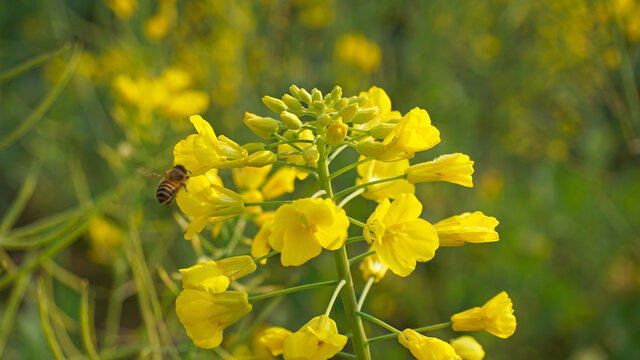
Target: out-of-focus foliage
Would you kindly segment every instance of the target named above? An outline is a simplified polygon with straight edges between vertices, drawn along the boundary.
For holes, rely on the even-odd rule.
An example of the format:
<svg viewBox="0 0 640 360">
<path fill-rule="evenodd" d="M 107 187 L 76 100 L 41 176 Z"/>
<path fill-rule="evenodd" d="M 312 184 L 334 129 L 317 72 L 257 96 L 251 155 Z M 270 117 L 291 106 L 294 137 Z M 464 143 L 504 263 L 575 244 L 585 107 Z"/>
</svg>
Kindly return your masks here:
<svg viewBox="0 0 640 360">
<path fill-rule="evenodd" d="M 59 1 L 3 2 L 0 6 L 0 236 L 0 348 L 5 359 L 52 357 L 38 315 L 46 309 L 50 328 L 66 357 L 92 353 L 83 339 L 95 337 L 100 357 L 127 357 L 140 352 L 154 356 L 196 358 L 229 356 L 221 350 L 211 353 L 193 347 L 175 316 L 176 269 L 189 267 L 202 255 L 216 258 L 231 254 L 234 246 L 247 246 L 244 238 L 231 238 L 240 221 L 205 230 L 195 242 L 186 242 L 182 235 L 187 222 L 174 210 L 160 207 L 153 196 L 160 174 L 171 167 L 171 149 L 192 130 L 187 116 L 197 113 L 210 120 L 217 133 L 231 134 L 243 144 L 256 138 L 241 127 L 244 112 L 258 112 L 263 94 L 281 94 L 292 84 L 329 91 L 338 83 L 348 95 L 376 84 L 385 89 L 403 115 L 417 104 L 427 110 L 443 137 L 438 152 L 462 151 L 476 161 L 475 192 L 443 182 L 418 188 L 424 216 L 434 223 L 450 215 L 479 210 L 499 219 L 500 243 L 440 249 L 433 261 L 419 266 L 410 279 L 388 275 L 371 290 L 366 307 L 403 328 L 448 320 L 448 315 L 481 303 L 507 288 L 515 306 L 519 330 L 506 342 L 482 333 L 474 334 L 491 359 L 629 359 L 640 353 L 640 200 L 640 96 L 640 3 L 634 0 L 596 1 L 341 1 L 107 0 L 66 2 Z M 258 309 L 223 345 L 239 357 L 268 353 L 252 340 L 260 326 L 248 327 L 263 315 L 295 330 L 315 314 L 305 313 L 306 303 L 321 308 L 324 301 L 301 292 Z M 324 280 L 323 273 L 335 271 L 332 263 L 318 258 L 311 273 L 283 268 L 270 261 L 252 287 Z M 407 352 L 392 341 L 372 344 L 377 358 L 405 358 Z M 373 207 L 369 200 L 357 199 L 347 205 L 347 210 L 365 220 Z M 222 181 L 232 185 L 231 173 L 224 173 Z M 455 337 L 441 330 L 439 338 Z M 366 327 L 374 336 L 378 329 Z"/>
</svg>

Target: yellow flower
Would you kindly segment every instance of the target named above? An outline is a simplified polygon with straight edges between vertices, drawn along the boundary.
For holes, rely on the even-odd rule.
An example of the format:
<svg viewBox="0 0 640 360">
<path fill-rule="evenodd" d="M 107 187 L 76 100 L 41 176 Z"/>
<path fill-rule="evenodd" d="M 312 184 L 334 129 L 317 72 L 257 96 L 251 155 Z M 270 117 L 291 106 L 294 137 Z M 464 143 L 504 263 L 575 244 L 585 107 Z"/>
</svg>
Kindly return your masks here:
<svg viewBox="0 0 640 360">
<path fill-rule="evenodd" d="M 381 60 L 381 51 L 379 47 L 376 43 L 371 41 L 362 35 L 357 33 L 350 33 L 342 36 L 336 41 L 334 53 L 337 59 L 341 62 L 355 66 L 366 73 L 370 73 L 377 69 Z"/>
<path fill-rule="evenodd" d="M 388 161 L 401 159 L 405 159 L 413 157 L 415 152 L 427 150 L 438 144 L 440 141 L 439 130 L 432 125 L 427 111 L 416 107 L 402 117 L 396 126 L 387 136 L 383 142 L 387 147 L 385 152 L 377 157 L 379 160 Z"/>
<path fill-rule="evenodd" d="M 485 353 L 482 347 L 473 337 L 469 336 L 462 336 L 457 338 L 450 341 L 451 344 L 457 354 L 462 357 L 463 360 L 481 360 L 485 357 Z"/>
<path fill-rule="evenodd" d="M 250 167 L 236 168 L 232 169 L 232 175 L 233 181 L 235 185 L 238 189 L 247 190 L 254 190 L 259 188 L 263 184 L 272 168 L 272 165 L 268 165 L 263 167 Z"/>
<path fill-rule="evenodd" d="M 122 230 L 110 221 L 102 217 L 93 217 L 90 222 L 88 229 L 90 244 L 89 256 L 95 263 L 106 265 L 112 261 L 113 256 L 121 245 L 125 235 Z"/>
<path fill-rule="evenodd" d="M 186 90 L 172 95 L 163 105 L 161 109 L 161 114 L 169 118 L 180 118 L 180 119 L 193 114 L 205 112 L 209 105 L 209 97 L 207 93 L 201 91 L 191 90 Z"/>
<path fill-rule="evenodd" d="M 373 86 L 366 92 L 361 92 L 358 96 L 365 96 L 368 98 L 368 102 L 363 107 L 364 109 L 371 108 L 378 108 L 378 115 L 364 124 L 354 124 L 354 128 L 368 130 L 375 126 L 389 121 L 395 119 L 400 119 L 402 116 L 399 111 L 392 110 L 392 106 L 390 98 L 383 89 Z"/>
<path fill-rule="evenodd" d="M 371 160 L 362 164 L 357 167 L 357 171 L 360 177 L 356 181 L 356 185 L 396 176 L 404 174 L 406 169 L 409 168 L 409 162 L 407 159 L 393 162 L 386 162 L 375 160 Z M 415 186 L 404 179 L 401 179 L 393 181 L 379 184 L 367 187 L 365 192 L 361 195 L 367 198 L 379 202 L 386 198 L 396 199 L 403 193 L 415 194 Z M 359 160 L 365 159 L 362 155 Z"/>
<path fill-rule="evenodd" d="M 378 283 L 384 276 L 389 268 L 382 262 L 381 262 L 376 254 L 372 254 L 364 258 L 364 259 L 359 268 L 362 273 L 364 279 L 367 280 L 372 276 L 374 277 L 374 283 Z"/>
<path fill-rule="evenodd" d="M 461 153 L 443 155 L 431 161 L 411 166 L 406 170 L 407 176 L 407 180 L 411 183 L 425 182 L 444 181 L 468 187 L 473 187 L 472 175 L 474 171 L 473 166 L 474 162 L 470 160 L 469 156 Z"/>
<path fill-rule="evenodd" d="M 436 231 L 430 223 L 419 218 L 423 206 L 413 194 L 403 194 L 390 204 L 388 199 L 383 200 L 367 220 L 367 224 L 363 231 L 365 238 L 369 243 L 373 243 L 373 248 L 381 261 L 385 264 L 396 274 L 404 277 L 409 275 L 415 268 L 417 261 L 424 262 L 431 260 L 434 256 L 439 243 Z"/>
<path fill-rule="evenodd" d="M 479 211 L 472 213 L 465 213 L 442 220 L 434 225 L 440 240 L 440 246 L 462 246 L 465 242 L 476 243 L 495 242 L 499 240 L 499 236 L 495 229 L 499 222 L 496 218 L 487 216 Z"/>
<path fill-rule="evenodd" d="M 335 322 L 325 315 L 321 315 L 312 319 L 299 330 L 287 337 L 284 341 L 283 354 L 285 360 L 325 360 L 331 358 L 341 350 L 346 345 L 347 337 L 338 333 L 337 326 Z"/>
<path fill-rule="evenodd" d="M 284 348 L 284 341 L 293 333 L 285 328 L 279 327 L 269 327 L 264 331 L 260 337 L 260 342 L 267 347 L 273 356 L 277 356 L 283 354 Z"/>
<path fill-rule="evenodd" d="M 515 332 L 516 326 L 516 319 L 514 315 L 513 304 L 507 293 L 503 291 L 490 300 L 481 307 L 476 307 L 456 314 L 451 317 L 453 331 L 475 331 L 483 329 L 496 336 L 502 338 L 508 338 Z"/>
<path fill-rule="evenodd" d="M 268 242 L 273 249 L 281 252 L 281 262 L 283 266 L 298 266 L 319 255 L 323 248 L 330 250 L 337 250 L 343 245 L 347 237 L 347 230 L 349 226 L 349 221 L 344 210 L 338 207 L 329 199 L 311 199 L 307 198 L 293 201 L 293 203 L 280 206 L 276 212 Z"/>
<path fill-rule="evenodd" d="M 176 197 L 176 201 L 182 212 L 193 218 L 187 229 L 184 239 L 190 239 L 197 233 L 201 231 L 207 223 L 211 221 L 216 222 L 243 214 L 245 210 L 244 203 L 242 196 L 219 185 L 219 178 L 211 174 L 215 172 L 215 169 L 206 174 L 189 178 L 186 184 L 188 192 L 181 189 Z"/>
<path fill-rule="evenodd" d="M 259 219 L 262 223 L 260 228 L 258 232 L 254 238 L 251 247 L 251 255 L 253 258 L 257 258 L 267 254 L 270 250 L 268 239 L 271 233 L 271 229 L 275 215 L 275 212 L 268 212 L 261 214 L 267 216 L 263 216 Z M 267 259 L 263 259 L 260 263 L 264 265 L 267 261 Z"/>
<path fill-rule="evenodd" d="M 243 167 L 242 159 L 248 155 L 247 151 L 236 143 L 222 135 L 217 138 L 210 124 L 198 115 L 190 116 L 190 120 L 199 134 L 190 135 L 185 139 L 178 142 L 174 149 L 174 164 L 180 164 L 190 171 L 190 176 L 196 176 L 201 174 L 212 168 L 224 168 Z"/>
<path fill-rule="evenodd" d="M 223 338 L 223 330 L 236 322 L 249 312 L 251 311 L 252 307 L 248 302 L 247 292 L 229 291 L 217 294 L 211 294 L 207 292 L 190 289 L 184 289 L 176 300 L 176 312 L 189 337 L 193 340 L 194 344 L 202 348 L 209 349 L 219 346 Z"/>
<path fill-rule="evenodd" d="M 399 343 L 411 351 L 412 355 L 416 357 L 419 360 L 462 360 L 451 345 L 439 339 L 422 335 L 411 329 L 405 329 L 398 337 Z"/>
<path fill-rule="evenodd" d="M 332 146 L 336 146 L 342 142 L 345 138 L 348 129 L 348 125 L 344 124 L 341 118 L 339 118 L 332 124 L 331 124 L 327 130 L 327 143 Z"/>
<path fill-rule="evenodd" d="M 215 261 L 208 261 L 200 263 L 188 268 L 179 270 L 182 275 L 183 288 L 204 291 L 213 294 L 224 292 L 228 287 L 230 282 L 256 271 L 256 266 L 253 260 L 250 256 L 245 255 L 227 258 Z"/>
<path fill-rule="evenodd" d="M 294 191 L 294 184 L 297 174 L 295 169 L 291 167 L 282 167 L 276 171 L 273 175 L 268 178 L 261 190 L 264 197 L 266 200 L 276 198 L 286 193 L 290 193 Z"/>
<path fill-rule="evenodd" d="M 126 19 L 130 18 L 137 6 L 137 0 L 108 0 L 107 3 L 108 7 L 113 11 L 116 16 L 122 19 Z"/>
</svg>

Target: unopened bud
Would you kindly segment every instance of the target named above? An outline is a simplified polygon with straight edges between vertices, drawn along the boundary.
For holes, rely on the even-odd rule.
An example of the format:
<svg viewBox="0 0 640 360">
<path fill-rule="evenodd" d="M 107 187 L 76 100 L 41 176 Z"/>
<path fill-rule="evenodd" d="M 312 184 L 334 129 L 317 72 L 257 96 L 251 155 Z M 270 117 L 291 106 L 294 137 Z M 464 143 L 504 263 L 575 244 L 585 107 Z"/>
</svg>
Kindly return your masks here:
<svg viewBox="0 0 640 360">
<path fill-rule="evenodd" d="M 330 124 L 332 119 L 330 115 L 326 114 L 322 114 L 317 117 L 317 119 L 318 123 L 323 126 L 326 126 Z"/>
<path fill-rule="evenodd" d="M 312 101 L 323 101 L 323 99 L 322 92 L 316 88 L 315 88 L 311 91 Z"/>
<path fill-rule="evenodd" d="M 265 149 L 264 144 L 262 143 L 248 143 L 242 146 L 249 154 L 252 154 L 258 151 L 261 151 Z"/>
<path fill-rule="evenodd" d="M 246 112 L 245 114 L 244 121 L 245 125 L 255 134 L 263 139 L 268 140 L 272 138 L 272 134 L 277 131 L 281 123 L 281 122 L 275 119 L 267 117 L 260 117 L 254 114 Z"/>
<path fill-rule="evenodd" d="M 338 118 L 334 123 L 330 125 L 327 132 L 327 136 L 326 140 L 329 145 L 335 146 L 341 143 L 344 139 L 346 135 L 348 129 L 347 125 L 343 123 L 341 118 Z"/>
<path fill-rule="evenodd" d="M 377 106 L 373 106 L 375 107 L 363 108 L 365 109 L 360 109 L 354 117 L 353 116 L 352 122 L 355 124 L 362 124 L 367 122 L 371 120 L 376 117 L 379 113 L 379 110 Z"/>
<path fill-rule="evenodd" d="M 289 89 L 291 94 L 293 97 L 298 98 L 299 96 L 300 88 L 298 87 L 294 84 L 292 84 Z"/>
<path fill-rule="evenodd" d="M 299 129 L 302 127 L 302 123 L 300 119 L 296 115 L 292 113 L 287 111 L 284 111 L 280 113 L 280 118 L 287 128 L 295 130 Z"/>
<path fill-rule="evenodd" d="M 283 133 L 283 137 L 287 139 L 288 140 L 292 140 L 297 139 L 297 131 L 295 130 L 288 129 Z"/>
<path fill-rule="evenodd" d="M 299 100 L 288 94 L 284 94 L 282 98 L 282 100 L 288 108 L 289 109 L 294 111 L 298 111 L 303 110 L 303 107 Z"/>
<path fill-rule="evenodd" d="M 377 125 L 370 129 L 370 136 L 371 136 L 376 139 L 384 139 L 396 126 L 396 124 L 384 123 L 382 124 Z"/>
<path fill-rule="evenodd" d="M 335 103 L 333 107 L 334 107 L 335 110 L 340 110 L 350 103 L 348 98 L 341 98 L 340 100 Z"/>
<path fill-rule="evenodd" d="M 263 150 L 254 153 L 243 159 L 243 163 L 245 166 L 256 167 L 263 167 L 275 163 L 277 159 L 277 155 L 272 152 L 267 150 Z"/>
<path fill-rule="evenodd" d="M 349 98 L 349 104 L 357 103 L 360 107 L 362 107 L 366 105 L 369 101 L 368 96 L 364 95 L 360 95 L 362 96 L 354 96 Z"/>
<path fill-rule="evenodd" d="M 309 145 L 302 149 L 302 156 L 306 163 L 311 164 L 315 164 L 319 158 L 319 153 L 317 149 L 314 145 Z"/>
<path fill-rule="evenodd" d="M 299 97 L 298 97 L 300 101 L 310 104 L 313 100 L 311 94 L 305 89 L 300 89 L 298 93 Z"/>
<path fill-rule="evenodd" d="M 282 100 L 269 96 L 265 96 L 262 98 L 262 102 L 272 111 L 279 114 L 282 112 L 287 110 L 287 106 Z"/>
<path fill-rule="evenodd" d="M 387 146 L 377 141 L 370 139 L 365 141 L 358 143 L 355 148 L 358 153 L 367 157 L 371 157 L 379 155 L 385 152 Z"/>
<path fill-rule="evenodd" d="M 310 106 L 312 109 L 318 112 L 320 112 L 324 111 L 325 107 L 325 103 L 321 100 L 317 100 L 319 101 L 313 101 Z"/>
<path fill-rule="evenodd" d="M 355 103 L 347 106 L 343 108 L 337 113 L 336 117 L 342 117 L 343 122 L 347 123 L 351 121 L 358 111 L 359 107 L 357 103 Z"/>
<path fill-rule="evenodd" d="M 339 86 L 335 86 L 331 92 L 330 95 L 331 95 L 332 103 L 334 103 L 338 101 L 342 98 L 342 88 Z"/>
</svg>

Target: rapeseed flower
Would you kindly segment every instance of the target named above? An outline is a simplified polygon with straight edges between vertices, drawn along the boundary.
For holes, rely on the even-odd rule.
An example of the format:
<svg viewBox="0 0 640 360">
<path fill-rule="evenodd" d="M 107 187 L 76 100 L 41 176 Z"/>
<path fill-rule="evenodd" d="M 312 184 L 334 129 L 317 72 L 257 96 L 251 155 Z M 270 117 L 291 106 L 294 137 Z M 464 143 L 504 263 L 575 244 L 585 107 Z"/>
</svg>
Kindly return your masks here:
<svg viewBox="0 0 640 360">
<path fill-rule="evenodd" d="M 268 243 L 273 249 L 281 252 L 281 262 L 283 266 L 298 266 L 319 255 L 323 248 L 330 250 L 337 250 L 343 245 L 347 237 L 347 230 L 349 226 L 349 221 L 344 210 L 338 207 L 329 199 L 313 199 L 307 198 L 293 201 L 292 203 L 280 206 L 276 212 L 268 239 Z"/>
<path fill-rule="evenodd" d="M 270 350 L 272 356 L 282 355 L 284 351 L 284 340 L 294 333 L 284 328 L 280 327 L 269 327 L 263 331 L 260 337 L 260 342 Z"/>
<path fill-rule="evenodd" d="M 474 171 L 473 166 L 474 162 L 470 160 L 469 156 L 461 153 L 443 155 L 431 161 L 411 166 L 406 170 L 407 176 L 407 180 L 411 183 L 426 182 L 443 181 L 452 183 L 467 187 L 473 187 L 472 179 L 472 175 Z"/>
<path fill-rule="evenodd" d="M 283 353 L 285 360 L 325 360 L 331 358 L 341 350 L 346 345 L 347 337 L 338 333 L 337 326 L 335 322 L 326 315 L 322 315 L 312 319 L 300 329 L 296 332 L 290 335 L 284 340 Z"/>
<path fill-rule="evenodd" d="M 269 177 L 261 189 L 264 199 L 274 199 L 286 193 L 290 193 L 294 191 L 294 185 L 297 175 L 296 170 L 291 167 L 282 167 Z"/>
<path fill-rule="evenodd" d="M 258 232 L 255 236 L 252 242 L 251 247 L 251 255 L 253 258 L 257 258 L 267 254 L 270 250 L 268 239 L 271 233 L 271 227 L 275 216 L 275 212 L 264 212 L 257 220 L 262 223 L 257 224 L 261 226 Z M 268 261 L 264 258 L 261 262 L 263 265 Z"/>
<path fill-rule="evenodd" d="M 363 109 L 369 109 L 374 108 L 378 110 L 377 115 L 368 121 L 360 124 L 354 124 L 354 128 L 367 130 L 372 128 L 377 125 L 388 122 L 392 120 L 398 120 L 403 116 L 400 112 L 392 109 L 391 101 L 389 97 L 383 89 L 375 86 L 373 86 L 366 92 L 361 92 L 358 96 L 366 96 L 367 100 L 366 104 L 363 105 Z"/>
<path fill-rule="evenodd" d="M 362 164 L 357 167 L 357 171 L 359 176 L 356 180 L 356 185 L 405 174 L 406 169 L 410 167 L 408 159 L 391 162 L 386 162 L 375 160 L 371 160 Z M 404 179 L 400 179 L 393 181 L 374 185 L 367 187 L 365 192 L 361 196 L 379 202 L 386 198 L 396 199 L 403 193 L 415 194 L 415 186 Z M 362 155 L 359 160 L 365 159 Z"/>
<path fill-rule="evenodd" d="M 439 339 L 422 335 L 411 329 L 405 329 L 398 337 L 400 344 L 407 348 L 418 360 L 462 360 L 451 345 Z"/>
<path fill-rule="evenodd" d="M 481 360 L 485 357 L 485 353 L 482 347 L 473 337 L 469 336 L 462 336 L 457 338 L 450 341 L 451 346 L 452 346 L 457 354 L 464 360 Z"/>
<path fill-rule="evenodd" d="M 386 152 L 376 157 L 380 160 L 387 161 L 412 158 L 415 152 L 427 150 L 438 144 L 440 140 L 439 130 L 431 124 L 430 118 L 427 111 L 416 107 L 403 116 L 393 130 L 388 134 L 383 143 L 386 147 Z"/>
<path fill-rule="evenodd" d="M 462 246 L 465 242 L 472 243 L 476 243 L 495 242 L 499 240 L 499 236 L 495 229 L 499 222 L 496 218 L 487 216 L 479 211 L 472 213 L 465 213 L 442 220 L 433 225 L 438 233 L 440 241 L 440 246 Z"/>
<path fill-rule="evenodd" d="M 334 53 L 337 59 L 342 62 L 357 67 L 365 73 L 370 73 L 377 69 L 381 61 L 381 51 L 379 46 L 362 35 L 357 33 L 350 33 L 342 36 L 336 41 Z"/>
<path fill-rule="evenodd" d="M 378 283 L 382 279 L 386 273 L 388 271 L 389 267 L 379 260 L 378 256 L 375 253 L 364 258 L 359 268 L 362 273 L 364 279 L 367 280 L 372 276 L 374 277 L 374 283 Z"/>
<path fill-rule="evenodd" d="M 500 338 L 508 338 L 515 332 L 516 326 L 516 319 L 514 315 L 513 304 L 507 293 L 503 291 L 490 300 L 481 307 L 476 307 L 456 314 L 451 317 L 453 331 L 471 331 L 484 330 Z"/>
<path fill-rule="evenodd" d="M 389 267 L 396 275 L 407 277 L 415 268 L 417 261 L 424 262 L 431 260 L 434 256 L 439 244 L 437 232 L 431 224 L 425 220 L 419 218 L 422 211 L 422 205 L 413 194 L 402 194 L 394 201 L 390 203 L 388 199 L 382 201 L 368 219 L 363 231 L 365 238 L 372 246 L 381 261 Z"/>
<path fill-rule="evenodd" d="M 256 266 L 253 260 L 250 256 L 237 256 L 214 261 L 208 261 L 200 263 L 188 268 L 179 270 L 182 275 L 182 280 L 183 288 L 188 289 L 193 289 L 206 292 L 213 294 L 224 292 L 228 287 L 230 282 L 256 271 Z"/>
</svg>

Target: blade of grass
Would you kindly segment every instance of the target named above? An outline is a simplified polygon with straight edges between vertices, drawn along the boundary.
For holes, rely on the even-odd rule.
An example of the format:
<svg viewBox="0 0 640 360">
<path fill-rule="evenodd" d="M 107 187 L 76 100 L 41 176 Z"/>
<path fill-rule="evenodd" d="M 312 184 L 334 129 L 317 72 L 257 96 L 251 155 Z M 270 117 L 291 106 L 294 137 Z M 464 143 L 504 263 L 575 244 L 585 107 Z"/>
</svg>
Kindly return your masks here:
<svg viewBox="0 0 640 360">
<path fill-rule="evenodd" d="M 44 335 L 46 339 L 53 356 L 57 360 L 61 360 L 65 358 L 62 352 L 60 345 L 55 337 L 49 318 L 47 305 L 49 300 L 46 298 L 44 286 L 44 281 L 41 277 L 38 280 L 37 295 L 38 293 L 38 304 L 40 320 Z"/>
<path fill-rule="evenodd" d="M 13 78 L 25 72 L 42 64 L 48 60 L 55 57 L 71 48 L 71 44 L 67 43 L 59 49 L 43 54 L 39 55 L 20 64 L 0 74 L 0 84 Z"/>
<path fill-rule="evenodd" d="M 0 235 L 4 235 L 8 233 L 22 213 L 28 202 L 31 198 L 36 187 L 39 170 L 37 166 L 32 166 L 29 171 L 18 194 L 11 205 L 0 223 Z"/>
<path fill-rule="evenodd" d="M 12 290 L 6 303 L 3 314 L 4 314 L 0 324 L 0 358 L 1 358 L 9 336 L 13 329 L 14 321 L 16 317 L 20 303 L 24 296 L 31 277 L 26 274 L 19 278 Z"/>
<path fill-rule="evenodd" d="M 90 320 L 89 299 L 88 281 L 82 281 L 81 292 L 80 312 L 79 316 L 81 332 L 82 341 L 86 351 L 90 359 L 95 360 L 99 360 L 98 354 L 95 347 L 94 342 L 93 344 L 94 338 L 91 332 Z"/>
</svg>

